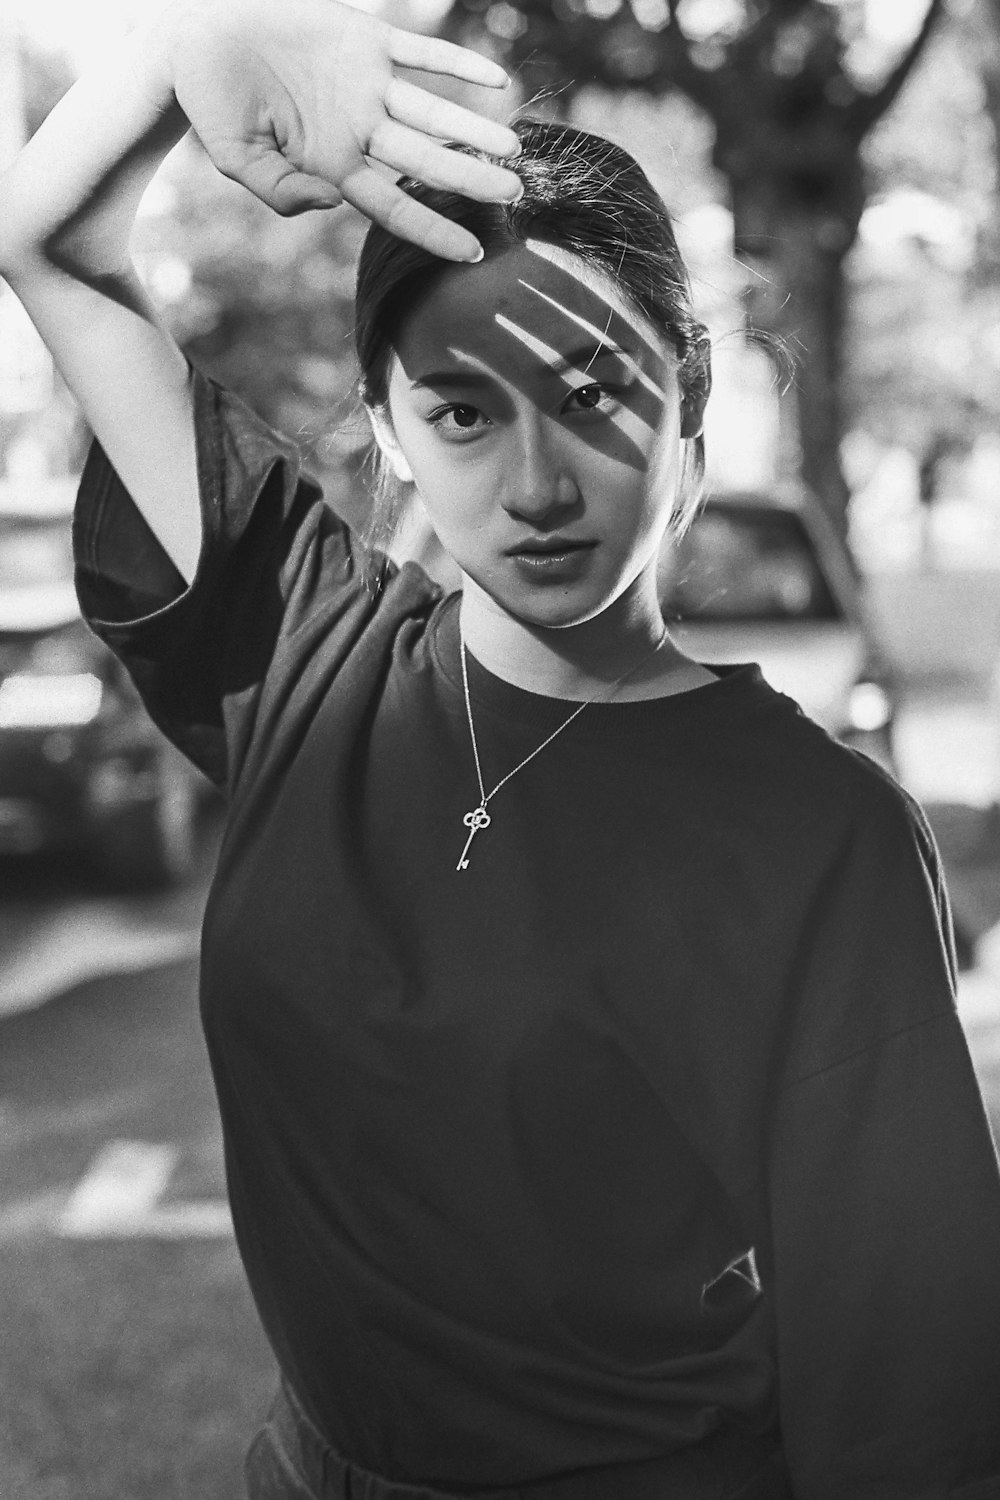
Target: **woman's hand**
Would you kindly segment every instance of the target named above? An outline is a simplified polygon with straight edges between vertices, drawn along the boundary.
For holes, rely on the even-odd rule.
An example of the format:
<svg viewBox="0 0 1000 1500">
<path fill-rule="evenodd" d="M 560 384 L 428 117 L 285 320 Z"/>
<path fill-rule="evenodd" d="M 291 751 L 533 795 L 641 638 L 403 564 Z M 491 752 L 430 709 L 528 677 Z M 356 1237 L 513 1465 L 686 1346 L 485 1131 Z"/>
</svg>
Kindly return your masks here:
<svg viewBox="0 0 1000 1500">
<path fill-rule="evenodd" d="M 396 68 L 415 68 L 501 89 L 508 81 L 501 68 L 476 53 L 444 41 L 402 31 L 334 0 L 188 0 L 168 7 L 157 22 L 175 96 L 215 166 L 284 216 L 349 202 L 371 219 L 439 256 L 457 261 L 477 259 L 481 251 L 473 235 L 410 198 L 376 164 L 482 201 L 507 201 L 519 196 L 520 182 L 512 170 L 449 150 L 444 141 L 461 142 L 500 157 L 515 157 L 519 145 L 512 130 L 430 93 L 397 76 Z"/>
</svg>

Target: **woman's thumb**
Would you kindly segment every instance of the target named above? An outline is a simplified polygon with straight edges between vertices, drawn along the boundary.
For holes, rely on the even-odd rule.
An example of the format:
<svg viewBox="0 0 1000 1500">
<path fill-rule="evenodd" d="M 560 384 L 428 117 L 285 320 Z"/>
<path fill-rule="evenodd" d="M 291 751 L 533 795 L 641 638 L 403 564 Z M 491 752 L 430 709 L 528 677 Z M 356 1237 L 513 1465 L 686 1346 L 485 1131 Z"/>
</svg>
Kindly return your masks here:
<svg viewBox="0 0 1000 1500">
<path fill-rule="evenodd" d="M 344 197 L 333 185 L 323 179 L 300 172 L 276 149 L 262 155 L 247 159 L 238 165 L 230 164 L 218 167 L 224 174 L 243 184 L 246 188 L 281 216 L 292 216 L 310 210 L 340 206 Z"/>
</svg>

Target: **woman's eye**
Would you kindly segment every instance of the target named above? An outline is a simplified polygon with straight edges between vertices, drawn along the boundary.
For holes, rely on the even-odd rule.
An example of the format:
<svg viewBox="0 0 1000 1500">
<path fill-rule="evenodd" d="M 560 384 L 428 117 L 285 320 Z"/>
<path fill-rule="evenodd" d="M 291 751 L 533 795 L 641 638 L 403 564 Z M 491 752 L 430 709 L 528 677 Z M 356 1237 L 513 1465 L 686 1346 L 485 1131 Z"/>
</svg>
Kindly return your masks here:
<svg viewBox="0 0 1000 1500">
<path fill-rule="evenodd" d="M 488 420 L 478 408 L 467 404 L 453 404 L 430 413 L 428 419 L 435 428 L 445 436 L 459 438 L 476 435 L 488 424 Z"/>
<path fill-rule="evenodd" d="M 567 405 L 571 410 L 608 414 L 618 406 L 617 392 L 602 384 L 592 383 L 575 389 L 568 398 Z"/>
</svg>

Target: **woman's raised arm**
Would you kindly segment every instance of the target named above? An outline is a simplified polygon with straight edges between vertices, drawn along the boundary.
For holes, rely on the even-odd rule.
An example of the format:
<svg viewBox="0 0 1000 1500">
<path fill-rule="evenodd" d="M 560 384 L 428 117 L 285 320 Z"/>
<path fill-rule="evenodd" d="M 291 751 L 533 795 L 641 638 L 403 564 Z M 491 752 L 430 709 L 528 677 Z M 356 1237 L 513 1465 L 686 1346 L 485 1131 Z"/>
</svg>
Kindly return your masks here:
<svg viewBox="0 0 1000 1500">
<path fill-rule="evenodd" d="M 475 238 L 403 194 L 377 164 L 486 201 L 516 198 L 521 186 L 511 170 L 447 150 L 446 141 L 464 142 L 503 158 L 517 154 L 517 137 L 505 127 L 426 92 L 397 74 L 399 68 L 420 68 L 497 89 L 507 82 L 501 68 L 464 48 L 397 30 L 336 0 L 287 0 L 281 7 L 253 0 L 179 0 L 130 38 L 99 68 L 78 80 L 0 180 L 0 271 L 20 296 L 99 440 L 154 532 L 187 581 L 193 577 L 201 544 L 189 368 L 139 281 L 128 250 L 139 199 L 167 153 L 192 125 L 215 165 L 284 216 L 351 202 L 366 215 L 449 260 L 477 259 Z"/>
</svg>

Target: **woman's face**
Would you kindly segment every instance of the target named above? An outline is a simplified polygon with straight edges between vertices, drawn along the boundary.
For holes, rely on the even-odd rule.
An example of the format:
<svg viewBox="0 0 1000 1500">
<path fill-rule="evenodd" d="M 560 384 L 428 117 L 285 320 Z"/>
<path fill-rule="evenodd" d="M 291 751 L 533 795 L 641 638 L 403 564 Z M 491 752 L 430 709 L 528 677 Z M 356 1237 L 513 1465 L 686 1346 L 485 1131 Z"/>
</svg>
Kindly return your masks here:
<svg viewBox="0 0 1000 1500">
<path fill-rule="evenodd" d="M 376 426 L 398 472 L 412 477 L 441 543 L 465 574 L 508 614 L 531 625 L 559 627 L 590 620 L 627 591 L 655 577 L 657 551 L 677 497 L 681 438 L 700 431 L 701 411 L 682 406 L 675 353 L 603 276 L 570 253 L 533 240 L 491 255 L 478 265 L 447 268 L 404 319 L 397 333 L 388 386 L 388 418 Z"/>
</svg>

